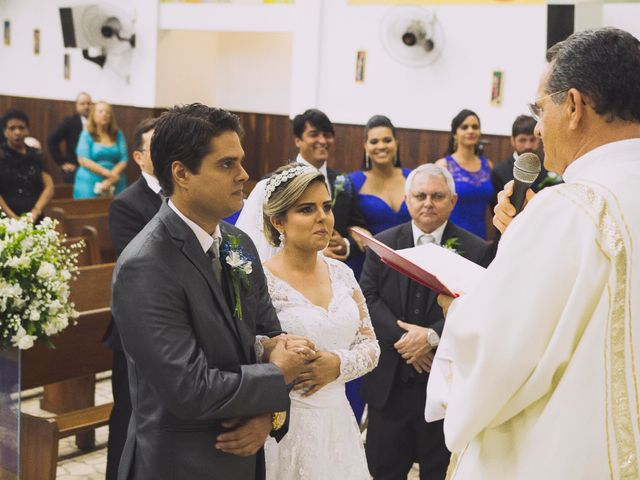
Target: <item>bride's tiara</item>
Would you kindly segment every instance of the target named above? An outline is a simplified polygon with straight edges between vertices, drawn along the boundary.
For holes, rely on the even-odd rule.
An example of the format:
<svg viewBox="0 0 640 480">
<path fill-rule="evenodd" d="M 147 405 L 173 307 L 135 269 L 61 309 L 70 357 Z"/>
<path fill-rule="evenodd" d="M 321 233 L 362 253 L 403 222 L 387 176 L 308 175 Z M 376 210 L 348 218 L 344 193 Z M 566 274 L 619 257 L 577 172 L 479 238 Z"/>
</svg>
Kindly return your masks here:
<svg viewBox="0 0 640 480">
<path fill-rule="evenodd" d="M 316 173 L 319 171 L 314 168 L 306 165 L 298 165 L 272 176 L 268 179 L 266 187 L 265 186 L 264 202 L 266 204 L 277 187 L 298 175 L 304 173 Z"/>
</svg>

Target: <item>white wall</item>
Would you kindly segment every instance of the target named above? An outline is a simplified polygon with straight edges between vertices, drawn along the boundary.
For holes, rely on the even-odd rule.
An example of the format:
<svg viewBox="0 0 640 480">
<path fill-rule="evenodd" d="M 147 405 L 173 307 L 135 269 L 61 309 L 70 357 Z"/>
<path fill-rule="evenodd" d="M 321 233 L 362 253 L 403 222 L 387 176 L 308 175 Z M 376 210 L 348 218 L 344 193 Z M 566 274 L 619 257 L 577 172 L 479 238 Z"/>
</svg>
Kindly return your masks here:
<svg viewBox="0 0 640 480">
<path fill-rule="evenodd" d="M 387 54 L 381 39 L 380 25 L 389 7 L 356 7 L 346 5 L 346 1 L 325 2 L 319 99 L 319 107 L 327 112 L 333 121 L 362 124 L 373 114 L 387 114 L 397 126 L 441 130 L 448 130 L 452 118 L 461 108 L 469 108 L 479 113 L 484 133 L 509 134 L 514 117 L 525 112 L 527 102 L 534 98 L 539 75 L 543 68 L 546 39 L 546 6 L 438 6 L 435 10 L 446 36 L 444 51 L 436 62 L 424 68 L 404 67 Z M 501 107 L 490 107 L 492 70 L 504 71 L 503 103 Z M 354 76 L 356 53 L 360 48 L 367 51 L 366 83 L 355 83 Z"/>
<path fill-rule="evenodd" d="M 218 33 L 218 47 L 215 64 L 216 92 L 216 106 L 237 111 L 282 114 L 289 114 L 291 84 L 293 35 L 289 33 L 258 33 L 240 32 L 228 33 Z"/>
<path fill-rule="evenodd" d="M 605 4 L 603 8 L 603 26 L 614 26 L 626 30 L 635 36 L 635 37 L 640 39 L 640 3 L 621 3 L 617 4 Z"/>
<path fill-rule="evenodd" d="M 158 7 L 154 0 L 110 0 L 110 4 L 137 15 L 136 28 L 138 44 L 134 51 L 119 57 L 108 57 L 104 70 L 83 58 L 79 49 L 64 49 L 58 7 L 92 3 L 88 1 L 60 0 L 5 0 L 0 4 L 0 21 L 10 20 L 12 33 L 10 46 L 4 46 L 0 38 L 0 64 L 2 68 L 0 76 L 0 94 L 19 96 L 59 99 L 74 99 L 79 91 L 86 90 L 96 99 L 101 99 L 117 104 L 152 107 L 155 99 L 155 67 Z M 41 55 L 33 55 L 33 29 L 41 29 Z M 70 80 L 63 79 L 65 52 L 70 53 Z M 123 78 L 129 71 L 130 66 L 130 83 Z"/>
<path fill-rule="evenodd" d="M 132 68 L 129 85 L 110 69 L 103 70 L 81 58 L 81 51 L 71 50 L 71 80 L 63 80 L 63 46 L 57 7 L 88 2 L 92 0 L 0 0 L 0 20 L 9 19 L 12 23 L 12 46 L 0 46 L 0 94 L 48 98 L 73 99 L 78 91 L 85 90 L 112 103 L 151 107 L 194 101 L 210 103 L 233 110 L 294 115 L 311 106 L 324 109 L 335 122 L 363 124 L 372 114 L 385 113 L 400 127 L 448 130 L 451 118 L 463 107 L 477 110 L 486 133 L 508 134 L 514 117 L 526 111 L 525 104 L 533 99 L 544 64 L 546 37 L 546 5 L 438 5 L 434 8 L 446 34 L 444 53 L 436 63 L 418 70 L 400 65 L 386 53 L 380 37 L 380 24 L 390 7 L 348 5 L 347 0 L 296 0 L 293 5 L 257 6 L 161 4 L 156 0 L 109 0 L 114 4 L 137 12 L 138 45 L 130 57 Z M 622 27 L 640 37 L 640 4 L 636 3 L 604 4 L 603 24 Z M 493 70 L 504 71 L 503 106 L 490 106 L 491 76 Z M 362 48 L 367 52 L 366 82 L 359 84 L 354 81 L 356 52 Z M 32 55 L 32 29 L 42 30 L 42 55 Z M 244 33 L 242 19 L 247 17 L 246 30 L 259 27 L 260 33 Z M 191 23 L 199 28 L 211 24 L 208 32 L 185 27 Z M 217 14 L 234 21 L 223 26 Z M 175 18 L 175 8 L 185 8 Z"/>
<path fill-rule="evenodd" d="M 168 106 L 184 103 L 199 102 L 237 111 L 280 114 L 288 114 L 291 88 L 292 33 L 284 33 L 174 31 L 160 31 L 158 47 L 157 89 L 156 106 Z"/>
<path fill-rule="evenodd" d="M 155 105 L 160 106 L 168 106 L 196 102 L 213 105 L 216 100 L 216 93 L 215 64 L 218 41 L 218 34 L 214 32 L 184 31 L 161 31 L 158 36 L 156 94 Z"/>
</svg>

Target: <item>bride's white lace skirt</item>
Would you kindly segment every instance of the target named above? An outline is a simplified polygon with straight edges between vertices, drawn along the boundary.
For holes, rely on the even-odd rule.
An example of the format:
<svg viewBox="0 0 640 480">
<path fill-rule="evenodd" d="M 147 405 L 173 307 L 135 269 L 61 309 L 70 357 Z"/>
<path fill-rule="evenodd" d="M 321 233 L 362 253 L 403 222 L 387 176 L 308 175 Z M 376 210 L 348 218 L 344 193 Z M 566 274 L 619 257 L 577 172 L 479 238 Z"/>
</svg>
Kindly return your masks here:
<svg viewBox="0 0 640 480">
<path fill-rule="evenodd" d="M 270 438 L 265 445 L 267 480 L 337 480 L 341 479 L 358 480 L 370 480 L 364 450 L 355 418 L 345 394 L 344 384 L 335 382 L 328 385 L 310 397 L 304 398 L 294 392 L 291 393 L 291 403 L 289 431 L 279 443 Z"/>
</svg>

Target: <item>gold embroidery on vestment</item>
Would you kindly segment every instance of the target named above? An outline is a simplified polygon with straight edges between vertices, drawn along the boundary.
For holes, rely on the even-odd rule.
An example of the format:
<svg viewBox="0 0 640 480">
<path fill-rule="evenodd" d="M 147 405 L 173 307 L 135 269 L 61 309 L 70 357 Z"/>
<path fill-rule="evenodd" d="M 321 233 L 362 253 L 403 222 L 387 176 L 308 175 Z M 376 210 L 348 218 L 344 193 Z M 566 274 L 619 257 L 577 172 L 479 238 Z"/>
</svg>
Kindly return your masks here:
<svg viewBox="0 0 640 480">
<path fill-rule="evenodd" d="M 620 226 L 611 213 L 610 208 L 604 196 L 596 192 L 592 187 L 582 184 L 567 184 L 559 193 L 571 192 L 579 197 L 578 203 L 587 207 L 586 210 L 601 236 L 603 249 L 612 263 L 615 276 L 607 323 L 608 327 L 609 359 L 605 366 L 605 375 L 609 374 L 611 378 L 611 400 L 608 405 L 610 407 L 616 446 L 617 462 L 620 478 L 634 480 L 640 478 L 638 466 L 637 451 L 632 419 L 626 372 L 627 361 L 626 356 L 625 314 L 627 301 L 627 252 L 622 237 Z M 637 382 L 635 376 L 635 368 L 632 368 L 636 408 L 638 413 Z M 610 441 L 608 441 L 607 450 L 611 451 Z M 631 337 L 631 325 L 628 324 L 629 332 Z M 607 350 L 605 346 L 605 359 Z"/>
</svg>

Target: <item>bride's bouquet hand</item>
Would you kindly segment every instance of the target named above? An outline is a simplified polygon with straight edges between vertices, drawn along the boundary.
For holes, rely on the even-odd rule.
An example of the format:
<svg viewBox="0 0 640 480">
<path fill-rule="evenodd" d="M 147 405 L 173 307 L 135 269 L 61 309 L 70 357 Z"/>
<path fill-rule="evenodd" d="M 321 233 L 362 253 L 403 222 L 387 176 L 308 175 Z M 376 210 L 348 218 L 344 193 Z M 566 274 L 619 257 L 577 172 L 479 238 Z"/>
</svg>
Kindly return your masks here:
<svg viewBox="0 0 640 480">
<path fill-rule="evenodd" d="M 318 352 L 315 358 L 307 363 L 301 374 L 299 374 L 294 383 L 294 390 L 300 391 L 304 397 L 311 396 L 329 383 L 337 379 L 340 373 L 340 359 L 336 354 L 329 352 Z"/>
</svg>

